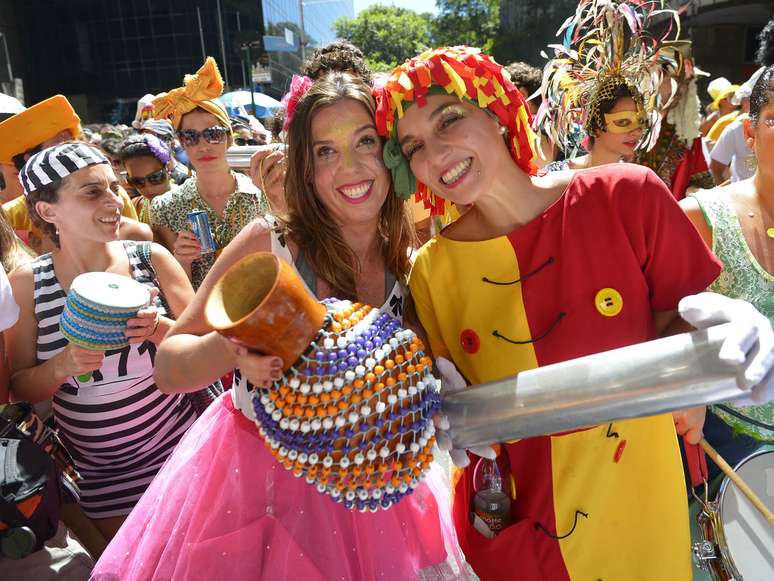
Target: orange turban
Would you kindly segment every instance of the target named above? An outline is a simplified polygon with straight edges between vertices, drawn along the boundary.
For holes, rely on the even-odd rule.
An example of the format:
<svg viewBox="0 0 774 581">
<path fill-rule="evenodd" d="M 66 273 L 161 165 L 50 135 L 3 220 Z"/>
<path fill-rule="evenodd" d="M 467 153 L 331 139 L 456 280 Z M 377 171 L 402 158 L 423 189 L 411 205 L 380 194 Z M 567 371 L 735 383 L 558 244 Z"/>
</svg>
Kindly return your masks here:
<svg viewBox="0 0 774 581">
<path fill-rule="evenodd" d="M 80 124 L 80 119 L 67 99 L 62 95 L 57 95 L 38 103 L 16 114 L 0 123 L 0 163 L 13 164 L 13 157 L 31 150 L 65 130 L 69 130 L 74 138 L 78 137 L 81 131 Z"/>
<path fill-rule="evenodd" d="M 186 75 L 184 79 L 184 86 L 172 90 L 167 93 L 161 93 L 153 101 L 153 117 L 157 119 L 166 119 L 170 121 L 175 129 L 179 129 L 182 118 L 185 114 L 197 108 L 203 109 L 218 118 L 224 127 L 230 127 L 229 116 L 223 107 L 214 100 L 222 94 L 224 83 L 215 61 L 212 57 L 208 57 L 203 65 L 194 75 Z"/>
</svg>

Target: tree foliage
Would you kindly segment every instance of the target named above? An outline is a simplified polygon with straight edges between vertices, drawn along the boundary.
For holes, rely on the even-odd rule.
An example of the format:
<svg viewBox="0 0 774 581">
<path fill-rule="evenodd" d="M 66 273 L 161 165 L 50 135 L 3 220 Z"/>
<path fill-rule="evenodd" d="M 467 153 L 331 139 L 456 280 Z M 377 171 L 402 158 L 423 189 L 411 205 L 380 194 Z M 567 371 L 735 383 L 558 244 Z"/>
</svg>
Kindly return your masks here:
<svg viewBox="0 0 774 581">
<path fill-rule="evenodd" d="M 490 53 L 497 35 L 499 24 L 500 4 L 499 0 L 436 0 L 438 14 L 433 20 L 432 32 L 434 46 L 451 46 L 463 44 L 480 48 L 486 53 Z"/>
<path fill-rule="evenodd" d="M 430 14 L 419 14 L 411 10 L 390 6 L 373 5 L 360 12 L 355 18 L 340 18 L 335 22 L 334 27 L 336 35 L 353 43 L 362 50 L 371 69 L 375 71 L 389 71 L 406 59 L 414 56 L 429 47 L 431 40 L 431 22 L 432 18 Z"/>
</svg>

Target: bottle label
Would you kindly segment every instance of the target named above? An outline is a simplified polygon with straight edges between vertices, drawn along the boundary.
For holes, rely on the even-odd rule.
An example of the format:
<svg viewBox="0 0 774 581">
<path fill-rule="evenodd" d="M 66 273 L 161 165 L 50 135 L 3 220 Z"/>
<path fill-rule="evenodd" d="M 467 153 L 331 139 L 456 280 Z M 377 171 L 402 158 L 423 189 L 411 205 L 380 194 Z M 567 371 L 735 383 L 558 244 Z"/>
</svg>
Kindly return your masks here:
<svg viewBox="0 0 774 581">
<path fill-rule="evenodd" d="M 493 513 L 478 509 L 476 509 L 475 514 L 484 521 L 492 532 L 496 534 L 500 532 L 510 524 L 509 513 Z"/>
</svg>

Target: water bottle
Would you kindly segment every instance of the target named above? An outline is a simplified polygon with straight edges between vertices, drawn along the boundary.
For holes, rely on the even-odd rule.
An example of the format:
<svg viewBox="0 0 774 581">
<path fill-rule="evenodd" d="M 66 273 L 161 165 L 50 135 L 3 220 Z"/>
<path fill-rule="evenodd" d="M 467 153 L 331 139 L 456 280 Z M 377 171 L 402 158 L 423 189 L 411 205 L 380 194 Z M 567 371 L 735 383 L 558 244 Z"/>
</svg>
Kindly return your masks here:
<svg viewBox="0 0 774 581">
<path fill-rule="evenodd" d="M 473 506 L 475 515 L 481 519 L 495 536 L 511 523 L 511 499 L 503 490 L 502 481 L 496 461 L 484 459 L 482 461 L 488 463 L 483 467 L 485 486 L 474 495 Z"/>
</svg>

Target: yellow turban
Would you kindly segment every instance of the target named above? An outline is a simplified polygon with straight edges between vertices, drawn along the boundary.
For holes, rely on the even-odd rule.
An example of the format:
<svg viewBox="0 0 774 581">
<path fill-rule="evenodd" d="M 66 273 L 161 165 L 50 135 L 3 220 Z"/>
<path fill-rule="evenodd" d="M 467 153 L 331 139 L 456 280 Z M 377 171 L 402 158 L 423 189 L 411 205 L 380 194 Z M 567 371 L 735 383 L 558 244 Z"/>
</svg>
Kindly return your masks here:
<svg viewBox="0 0 774 581">
<path fill-rule="evenodd" d="M 194 75 L 186 75 L 184 79 L 184 86 L 174 89 L 167 93 L 161 93 L 153 101 L 153 117 L 157 119 L 166 119 L 170 121 L 175 129 L 179 129 L 182 118 L 185 114 L 197 108 L 201 108 L 215 116 L 224 127 L 230 127 L 229 116 L 223 107 L 214 100 L 222 94 L 224 83 L 215 61 L 212 57 L 208 57 L 203 65 Z"/>
</svg>

